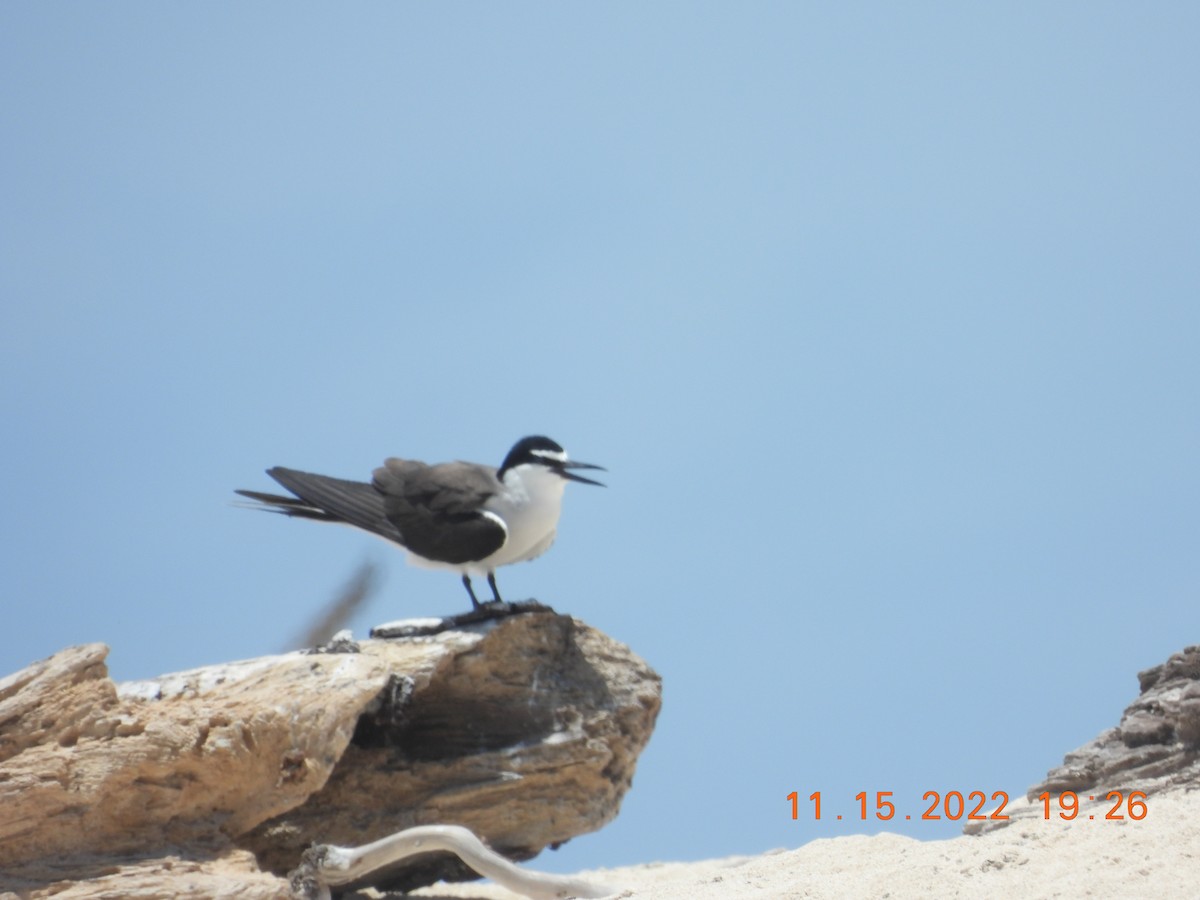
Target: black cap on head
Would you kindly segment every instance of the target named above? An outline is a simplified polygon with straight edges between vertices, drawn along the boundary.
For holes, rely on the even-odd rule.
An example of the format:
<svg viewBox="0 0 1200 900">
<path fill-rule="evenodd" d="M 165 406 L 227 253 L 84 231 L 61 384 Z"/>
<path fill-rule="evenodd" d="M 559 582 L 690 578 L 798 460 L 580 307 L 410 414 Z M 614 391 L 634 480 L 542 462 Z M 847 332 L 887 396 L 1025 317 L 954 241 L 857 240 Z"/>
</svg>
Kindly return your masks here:
<svg viewBox="0 0 1200 900">
<path fill-rule="evenodd" d="M 572 473 L 569 469 L 591 469 L 604 470 L 600 466 L 568 460 L 566 451 L 558 443 L 547 437 L 539 435 L 525 437 L 515 443 L 506 456 L 498 472 L 498 477 L 503 478 L 506 471 L 522 464 L 539 464 L 551 469 L 565 479 L 601 486 L 601 483 Z"/>
</svg>

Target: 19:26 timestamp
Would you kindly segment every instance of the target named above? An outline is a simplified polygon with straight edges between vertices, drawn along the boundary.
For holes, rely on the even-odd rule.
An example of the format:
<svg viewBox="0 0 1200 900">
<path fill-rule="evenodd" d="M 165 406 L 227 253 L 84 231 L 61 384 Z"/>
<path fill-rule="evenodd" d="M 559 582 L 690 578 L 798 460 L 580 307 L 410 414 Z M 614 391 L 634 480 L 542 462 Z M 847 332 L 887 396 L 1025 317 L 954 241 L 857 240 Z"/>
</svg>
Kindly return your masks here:
<svg viewBox="0 0 1200 900">
<path fill-rule="evenodd" d="M 943 793 L 931 790 L 924 793 L 921 799 L 928 804 L 918 819 L 930 821 L 950 820 L 985 821 L 1006 821 L 1010 818 L 1004 811 L 1010 799 L 1006 791 L 994 791 L 990 797 L 983 791 L 962 792 L 953 790 Z M 1127 794 L 1114 790 L 1102 797 L 1113 805 L 1100 818 L 1107 820 L 1122 820 L 1126 818 L 1139 821 L 1147 816 L 1146 793 L 1134 790 Z M 872 814 L 875 819 L 885 821 L 893 819 L 897 814 L 892 791 L 877 791 L 872 795 L 861 791 L 854 796 L 859 820 L 866 821 Z M 1044 821 L 1051 818 L 1052 805 L 1057 804 L 1057 819 L 1073 820 L 1080 814 L 1080 799 L 1074 791 L 1063 791 L 1056 795 L 1044 791 L 1038 798 L 1042 804 Z M 820 791 L 815 791 L 806 798 L 812 802 L 814 820 L 822 820 L 822 799 Z M 791 819 L 799 819 L 801 798 L 796 790 L 786 796 L 791 805 Z M 904 820 L 913 820 L 913 814 L 905 814 Z M 1086 800 L 1102 799 L 1090 794 Z M 1090 813 L 1087 818 L 1092 821 L 1098 817 Z M 843 820 L 843 815 L 837 813 L 836 820 Z M 873 796 L 873 809 L 868 808 Z M 996 805 L 988 810 L 989 803 Z"/>
</svg>

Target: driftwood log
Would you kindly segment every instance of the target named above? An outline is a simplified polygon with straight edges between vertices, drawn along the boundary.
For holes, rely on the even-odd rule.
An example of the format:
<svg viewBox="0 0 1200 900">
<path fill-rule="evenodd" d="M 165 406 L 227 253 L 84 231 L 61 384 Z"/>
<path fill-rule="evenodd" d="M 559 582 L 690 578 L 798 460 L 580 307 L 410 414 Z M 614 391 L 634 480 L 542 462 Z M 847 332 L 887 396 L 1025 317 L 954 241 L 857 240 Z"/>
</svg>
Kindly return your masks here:
<svg viewBox="0 0 1200 900">
<path fill-rule="evenodd" d="M 362 847 L 345 848 L 319 843 L 304 852 L 300 866 L 289 874 L 293 897 L 297 900 L 331 900 L 334 888 L 360 883 L 373 874 L 413 857 L 427 855 L 432 849 L 452 852 L 476 872 L 528 900 L 597 900 L 621 893 L 618 889 L 589 879 L 536 872 L 520 867 L 489 848 L 471 831 L 460 826 L 432 825 L 409 828 Z"/>
<path fill-rule="evenodd" d="M 627 648 L 577 620 L 541 609 L 421 636 L 342 643 L 326 652 L 295 652 L 117 685 L 107 677 L 105 645 L 72 647 L 0 681 L 0 891 L 27 897 L 287 897 L 287 875 L 312 843 L 358 846 L 418 825 L 464 825 L 509 859 L 528 860 L 545 848 L 597 829 L 615 816 L 661 705 L 659 677 Z M 411 860 L 387 875 L 382 887 L 407 889 L 439 880 L 475 877 L 458 859 L 442 853 Z"/>
</svg>

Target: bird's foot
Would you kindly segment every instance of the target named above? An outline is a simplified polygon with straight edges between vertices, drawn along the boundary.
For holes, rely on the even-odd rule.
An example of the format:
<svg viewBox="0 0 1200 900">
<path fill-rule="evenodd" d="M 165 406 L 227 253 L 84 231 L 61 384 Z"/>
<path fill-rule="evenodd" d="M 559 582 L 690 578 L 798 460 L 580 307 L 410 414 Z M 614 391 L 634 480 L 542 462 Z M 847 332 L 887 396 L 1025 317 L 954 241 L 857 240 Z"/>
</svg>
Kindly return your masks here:
<svg viewBox="0 0 1200 900">
<path fill-rule="evenodd" d="M 479 604 L 470 611 L 440 618 L 427 618 L 412 620 L 403 620 L 374 627 L 370 632 L 370 637 L 383 639 L 428 636 L 457 628 L 501 619 L 520 614 L 543 612 L 554 612 L 553 608 L 531 599 L 524 601 L 491 601 Z"/>
<path fill-rule="evenodd" d="M 505 601 L 496 599 L 485 603 L 480 603 L 472 610 L 446 618 L 458 625 L 469 624 L 477 622 L 503 618 L 508 616 L 532 612 L 553 611 L 551 608 L 534 599 L 519 601 Z"/>
</svg>

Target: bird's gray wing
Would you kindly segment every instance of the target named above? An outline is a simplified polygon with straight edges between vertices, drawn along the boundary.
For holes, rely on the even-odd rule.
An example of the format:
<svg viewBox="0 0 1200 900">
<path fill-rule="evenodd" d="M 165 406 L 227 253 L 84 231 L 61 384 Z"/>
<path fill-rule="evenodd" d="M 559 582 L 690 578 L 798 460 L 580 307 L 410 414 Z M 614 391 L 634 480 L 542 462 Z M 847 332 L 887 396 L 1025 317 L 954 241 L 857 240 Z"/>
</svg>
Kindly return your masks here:
<svg viewBox="0 0 1200 900">
<path fill-rule="evenodd" d="M 502 547 L 507 539 L 507 530 L 494 519 L 481 513 L 484 502 L 498 490 L 499 484 L 492 469 L 465 463 L 448 463 L 431 466 L 415 461 L 393 458 L 374 471 L 373 486 L 381 497 L 386 518 L 401 534 L 406 547 L 424 558 L 455 564 L 481 560 Z"/>
<path fill-rule="evenodd" d="M 349 524 L 399 543 L 404 544 L 401 534 L 386 516 L 383 498 L 370 483 L 340 479 L 276 466 L 266 473 L 297 496 L 293 498 L 250 491 L 237 491 L 242 495 L 266 504 L 268 508 L 287 515 L 323 521 Z"/>
</svg>

